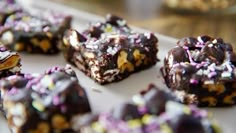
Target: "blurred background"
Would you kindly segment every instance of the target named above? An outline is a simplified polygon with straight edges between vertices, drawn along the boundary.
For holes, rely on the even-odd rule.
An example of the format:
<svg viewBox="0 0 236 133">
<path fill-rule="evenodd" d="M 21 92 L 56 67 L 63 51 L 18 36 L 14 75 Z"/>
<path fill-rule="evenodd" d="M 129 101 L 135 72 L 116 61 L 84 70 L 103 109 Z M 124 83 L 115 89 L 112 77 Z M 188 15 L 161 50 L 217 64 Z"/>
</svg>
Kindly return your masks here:
<svg viewBox="0 0 236 133">
<path fill-rule="evenodd" d="M 228 42 L 236 44 L 236 28 L 235 24 L 236 20 L 236 10 L 235 6 L 236 0 L 50 0 L 52 1 L 64 4 L 80 10 L 81 10 L 99 15 L 104 16 L 108 13 L 119 15 L 128 20 L 128 23 L 132 25 L 150 30 L 154 32 L 158 32 L 165 35 L 177 38 L 181 38 L 187 36 L 196 36 L 206 34 L 215 37 L 222 37 Z"/>
</svg>

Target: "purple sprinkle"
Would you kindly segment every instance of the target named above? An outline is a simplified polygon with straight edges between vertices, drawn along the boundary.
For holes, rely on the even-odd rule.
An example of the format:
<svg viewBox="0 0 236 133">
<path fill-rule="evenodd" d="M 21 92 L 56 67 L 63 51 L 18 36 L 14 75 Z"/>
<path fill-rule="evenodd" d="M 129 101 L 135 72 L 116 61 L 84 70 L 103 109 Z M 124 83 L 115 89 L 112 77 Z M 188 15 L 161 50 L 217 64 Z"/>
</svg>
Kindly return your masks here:
<svg viewBox="0 0 236 133">
<path fill-rule="evenodd" d="M 193 84 L 198 84 L 200 82 L 198 80 L 194 79 L 190 79 L 190 83 Z"/>
<path fill-rule="evenodd" d="M 9 96 L 10 95 L 13 95 L 17 93 L 18 91 L 18 89 L 14 87 L 12 89 L 8 91 Z"/>
<path fill-rule="evenodd" d="M 215 72 L 210 72 L 208 75 L 209 78 L 211 78 L 216 75 L 218 74 Z"/>
<path fill-rule="evenodd" d="M 53 99 L 53 104 L 55 105 L 59 105 L 60 103 L 60 98 L 58 96 L 54 96 Z"/>
</svg>

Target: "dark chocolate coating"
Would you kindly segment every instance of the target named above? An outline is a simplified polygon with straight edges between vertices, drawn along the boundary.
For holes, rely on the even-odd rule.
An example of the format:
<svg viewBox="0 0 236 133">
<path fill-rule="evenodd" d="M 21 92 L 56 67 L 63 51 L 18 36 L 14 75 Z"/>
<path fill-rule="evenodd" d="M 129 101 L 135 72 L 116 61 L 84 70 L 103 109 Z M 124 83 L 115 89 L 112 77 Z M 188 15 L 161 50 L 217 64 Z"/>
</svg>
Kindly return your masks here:
<svg viewBox="0 0 236 133">
<path fill-rule="evenodd" d="M 158 40 L 153 33 L 135 33 L 129 28 L 124 20 L 118 17 L 114 16 L 108 17 L 106 22 L 102 23 L 102 22 L 92 25 L 86 30 L 82 33 L 80 33 L 75 30 L 68 30 L 63 39 L 64 45 L 64 55 L 66 60 L 76 66 L 87 75 L 89 76 L 99 83 L 102 84 L 121 80 L 133 73 L 150 67 L 156 64 L 157 60 L 157 51 L 158 53 L 157 44 Z"/>
<path fill-rule="evenodd" d="M 23 51 L 31 53 L 55 54 L 60 51 L 61 43 L 61 39 L 66 29 L 70 28 L 71 18 L 70 16 L 61 16 L 63 15 L 58 16 L 53 14 L 46 14 L 42 16 L 33 16 L 25 12 L 20 12 L 22 13 L 17 13 L 12 15 L 7 18 L 3 28 L 0 31 L 0 40 L 7 46 L 12 49 L 16 51 Z"/>
<path fill-rule="evenodd" d="M 212 124 L 210 117 L 208 116 L 206 111 L 198 109 L 193 106 L 189 106 L 178 103 L 177 99 L 171 92 L 166 90 L 162 90 L 151 84 L 147 89 L 141 92 L 141 94 L 133 96 L 133 103 L 129 102 L 123 103 L 114 107 L 111 112 L 103 112 L 99 114 L 88 114 L 79 118 L 76 118 L 73 122 L 73 126 L 76 131 L 80 131 L 86 133 L 107 133 L 111 132 L 120 133 L 157 133 L 161 132 L 182 133 L 219 133 L 221 132 L 217 129 L 217 125 Z"/>
<path fill-rule="evenodd" d="M 223 39 L 215 39 L 208 36 L 200 36 L 197 38 L 190 37 L 188 38 L 184 38 L 177 42 L 177 47 L 171 49 L 164 60 L 164 67 L 161 69 L 165 80 L 168 87 L 172 90 L 178 94 L 182 93 L 181 95 L 183 103 L 194 103 L 200 106 L 227 106 L 235 104 L 236 90 L 235 85 L 236 81 L 235 76 L 235 63 L 236 57 L 231 44 L 223 42 Z"/>
<path fill-rule="evenodd" d="M 63 69 L 59 68 L 53 68 L 49 70 L 44 74 L 38 75 L 37 76 L 24 74 L 20 76 L 15 76 L 9 77 L 0 81 L 0 86 L 2 93 L 3 108 L 10 128 L 14 133 L 22 133 L 39 132 L 43 132 L 41 128 L 42 126 L 45 133 L 69 132 L 73 132 L 70 122 L 75 116 L 83 114 L 91 111 L 88 99 L 85 91 L 79 84 L 74 72 L 72 72 L 71 68 L 67 67 Z M 11 110 L 18 110 L 18 114 L 16 114 Z"/>
</svg>

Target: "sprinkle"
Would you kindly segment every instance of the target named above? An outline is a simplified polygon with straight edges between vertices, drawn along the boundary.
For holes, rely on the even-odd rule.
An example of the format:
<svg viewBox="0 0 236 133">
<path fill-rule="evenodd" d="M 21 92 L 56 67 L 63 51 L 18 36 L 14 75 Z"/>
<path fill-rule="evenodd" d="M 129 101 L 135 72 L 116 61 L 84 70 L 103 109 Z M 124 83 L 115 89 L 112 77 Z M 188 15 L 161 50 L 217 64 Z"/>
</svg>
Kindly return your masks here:
<svg viewBox="0 0 236 133">
<path fill-rule="evenodd" d="M 169 124 L 164 123 L 166 124 L 162 124 L 161 127 L 161 132 L 166 133 L 173 133 L 173 130 L 167 125 Z"/>
<path fill-rule="evenodd" d="M 59 96 L 54 96 L 53 99 L 53 104 L 55 105 L 59 105 L 60 104 L 60 100 Z"/>
<path fill-rule="evenodd" d="M 217 43 L 217 39 L 215 39 L 211 42 L 215 44 Z"/>
<path fill-rule="evenodd" d="M 145 124 L 147 124 L 151 122 L 151 115 L 145 114 L 142 118 L 142 122 Z"/>
<path fill-rule="evenodd" d="M 132 97 L 132 101 L 133 100 L 135 104 L 140 105 L 144 105 L 145 104 L 144 101 L 140 95 L 136 95 Z"/>
<path fill-rule="evenodd" d="M 220 77 L 227 78 L 231 77 L 231 73 L 229 72 L 224 72 L 220 75 L 222 76 Z"/>
<path fill-rule="evenodd" d="M 194 79 L 190 79 L 190 83 L 193 84 L 198 84 L 198 80 Z"/>
<path fill-rule="evenodd" d="M 122 26 L 126 25 L 126 21 L 124 20 L 117 20 L 117 24 L 120 26 Z"/>
<path fill-rule="evenodd" d="M 208 80 L 204 81 L 204 84 L 214 84 L 214 81 L 212 80 Z"/>
<path fill-rule="evenodd" d="M 208 47 L 213 47 L 213 44 L 209 44 Z"/>
<path fill-rule="evenodd" d="M 151 38 L 151 33 L 144 33 L 144 36 L 148 37 L 146 38 L 149 39 Z"/>
<path fill-rule="evenodd" d="M 104 127 L 99 123 L 97 122 L 95 122 L 91 125 L 92 127 L 95 131 L 100 133 L 104 133 L 105 131 Z"/>
<path fill-rule="evenodd" d="M 217 75 L 217 73 L 215 72 L 211 72 L 208 74 L 208 78 L 212 78 L 212 77 Z"/>
<path fill-rule="evenodd" d="M 139 119 L 135 119 L 133 120 L 129 120 L 128 122 L 128 126 L 131 128 L 136 128 L 141 126 L 141 121 Z"/>
<path fill-rule="evenodd" d="M 41 112 L 45 110 L 45 107 L 41 102 L 37 101 L 33 101 L 32 104 L 32 106 L 36 109 Z"/>
</svg>

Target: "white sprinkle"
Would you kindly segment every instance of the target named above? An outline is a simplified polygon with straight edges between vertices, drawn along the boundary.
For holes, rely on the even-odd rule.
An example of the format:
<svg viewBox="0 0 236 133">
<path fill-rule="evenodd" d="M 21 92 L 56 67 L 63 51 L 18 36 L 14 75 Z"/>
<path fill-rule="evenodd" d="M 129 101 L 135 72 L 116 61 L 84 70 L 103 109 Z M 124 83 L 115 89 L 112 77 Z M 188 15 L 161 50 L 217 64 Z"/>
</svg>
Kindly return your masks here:
<svg viewBox="0 0 236 133">
<path fill-rule="evenodd" d="M 208 47 L 213 47 L 213 44 L 209 44 Z"/>
<path fill-rule="evenodd" d="M 148 39 L 152 38 L 151 37 L 151 33 L 144 33 L 144 34 L 147 38 Z"/>
<path fill-rule="evenodd" d="M 231 77 L 231 73 L 229 72 L 224 72 L 220 75 L 222 76 L 220 77 L 227 78 Z"/>
<path fill-rule="evenodd" d="M 214 81 L 212 80 L 208 80 L 204 81 L 204 84 L 214 84 Z"/>
<path fill-rule="evenodd" d="M 118 20 L 117 22 L 119 26 L 124 26 L 126 23 L 126 21 L 124 20 Z"/>
<path fill-rule="evenodd" d="M 211 42 L 215 44 L 217 43 L 217 39 L 215 39 Z"/>
</svg>

